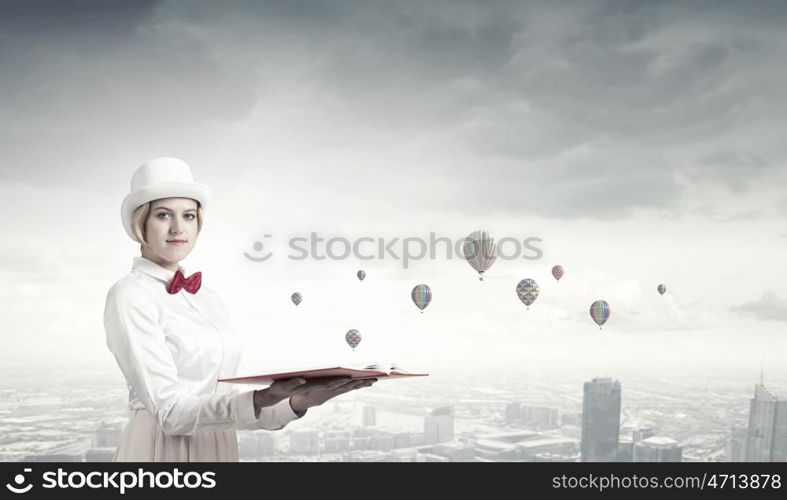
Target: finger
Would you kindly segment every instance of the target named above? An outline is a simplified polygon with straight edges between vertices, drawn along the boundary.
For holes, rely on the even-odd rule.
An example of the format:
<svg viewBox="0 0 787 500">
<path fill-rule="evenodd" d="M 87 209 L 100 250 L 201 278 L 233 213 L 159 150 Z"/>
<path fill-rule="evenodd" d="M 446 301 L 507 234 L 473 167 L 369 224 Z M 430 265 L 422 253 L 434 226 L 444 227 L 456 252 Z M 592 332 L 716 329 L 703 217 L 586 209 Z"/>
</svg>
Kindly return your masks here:
<svg viewBox="0 0 787 500">
<path fill-rule="evenodd" d="M 296 388 L 303 385 L 307 383 L 307 379 L 300 377 L 295 378 L 287 380 L 285 383 L 285 387 L 288 392 L 290 392 Z"/>
<path fill-rule="evenodd" d="M 347 384 L 339 388 L 340 393 L 345 393 L 357 389 L 373 385 L 375 381 L 369 380 L 361 380 L 359 381 L 355 381 L 352 383 Z"/>
<path fill-rule="evenodd" d="M 305 378 L 299 377 L 288 379 L 281 379 L 276 381 L 272 384 L 270 388 L 272 392 L 276 393 L 289 394 L 293 392 L 297 387 L 305 385 L 307 382 Z"/>
<path fill-rule="evenodd" d="M 345 387 L 349 385 L 353 385 L 353 386 L 358 384 L 365 383 L 365 382 L 370 379 L 353 379 L 349 380 L 343 381 L 342 382 L 335 386 L 336 387 Z"/>
<path fill-rule="evenodd" d="M 317 389 L 321 390 L 326 389 L 332 389 L 343 385 L 349 382 L 352 382 L 352 379 L 348 377 L 343 377 L 341 378 L 321 379 L 319 380 L 309 381 L 306 385 L 305 389 Z"/>
</svg>

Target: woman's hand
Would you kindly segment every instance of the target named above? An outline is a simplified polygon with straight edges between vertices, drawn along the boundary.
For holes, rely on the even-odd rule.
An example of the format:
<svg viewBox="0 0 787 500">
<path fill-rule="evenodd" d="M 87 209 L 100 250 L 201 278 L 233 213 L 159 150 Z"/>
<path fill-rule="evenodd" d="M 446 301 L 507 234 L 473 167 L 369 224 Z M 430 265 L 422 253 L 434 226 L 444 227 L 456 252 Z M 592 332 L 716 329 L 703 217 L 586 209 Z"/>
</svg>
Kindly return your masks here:
<svg viewBox="0 0 787 500">
<path fill-rule="evenodd" d="M 353 390 L 371 386 L 377 381 L 376 377 L 372 379 L 354 380 L 348 377 L 342 377 L 337 380 L 333 380 L 322 384 L 318 383 L 310 386 L 311 382 L 299 386 L 295 394 L 291 396 L 290 403 L 292 408 L 296 413 L 300 413 L 311 407 L 318 406 L 327 401 L 337 396 Z"/>
<path fill-rule="evenodd" d="M 292 398 L 290 402 L 294 411 L 299 413 L 313 406 L 317 406 L 334 397 L 358 388 L 371 386 L 377 379 L 354 380 L 349 377 L 329 377 L 307 380 L 300 377 L 296 378 L 278 380 L 265 389 L 254 391 L 254 404 L 255 412 L 258 416 L 261 407 L 272 406 L 287 398 Z"/>
</svg>

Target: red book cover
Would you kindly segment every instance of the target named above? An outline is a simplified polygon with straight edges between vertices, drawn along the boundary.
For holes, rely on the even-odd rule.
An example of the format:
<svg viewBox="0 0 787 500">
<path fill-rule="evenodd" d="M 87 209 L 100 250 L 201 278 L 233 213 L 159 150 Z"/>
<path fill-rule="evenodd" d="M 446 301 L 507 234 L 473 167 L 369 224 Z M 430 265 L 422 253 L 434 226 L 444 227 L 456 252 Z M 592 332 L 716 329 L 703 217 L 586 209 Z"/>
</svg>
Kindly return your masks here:
<svg viewBox="0 0 787 500">
<path fill-rule="evenodd" d="M 238 377 L 219 379 L 219 382 L 268 385 L 277 380 L 301 377 L 308 379 L 313 378 L 344 376 L 356 379 L 376 378 L 381 379 L 428 376 L 428 373 L 412 373 L 400 369 L 395 365 L 372 364 L 363 368 L 354 368 L 338 366 L 301 370 L 258 374 Z"/>
</svg>

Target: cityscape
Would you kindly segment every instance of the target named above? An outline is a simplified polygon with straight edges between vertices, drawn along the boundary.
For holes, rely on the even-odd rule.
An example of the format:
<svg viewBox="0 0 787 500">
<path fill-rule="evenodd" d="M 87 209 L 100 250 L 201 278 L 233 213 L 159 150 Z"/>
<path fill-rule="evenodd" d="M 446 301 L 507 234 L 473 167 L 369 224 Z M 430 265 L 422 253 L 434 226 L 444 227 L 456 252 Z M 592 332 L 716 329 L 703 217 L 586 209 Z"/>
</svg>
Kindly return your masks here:
<svg viewBox="0 0 787 500">
<path fill-rule="evenodd" d="M 584 381 L 577 376 L 550 376 L 535 374 L 478 374 L 450 375 L 437 373 L 427 379 L 379 381 L 373 388 L 349 393 L 309 410 L 307 415 L 278 431 L 238 431 L 241 461 L 412 462 L 552 462 L 605 461 L 628 462 L 698 462 L 787 461 L 787 400 L 761 376 L 747 383 L 738 377 L 701 376 L 621 377 L 593 377 Z M 127 391 L 123 378 L 113 371 L 75 371 L 66 375 L 19 373 L 4 375 L 0 393 L 0 461 L 47 461 L 110 462 L 126 420 Z"/>
</svg>

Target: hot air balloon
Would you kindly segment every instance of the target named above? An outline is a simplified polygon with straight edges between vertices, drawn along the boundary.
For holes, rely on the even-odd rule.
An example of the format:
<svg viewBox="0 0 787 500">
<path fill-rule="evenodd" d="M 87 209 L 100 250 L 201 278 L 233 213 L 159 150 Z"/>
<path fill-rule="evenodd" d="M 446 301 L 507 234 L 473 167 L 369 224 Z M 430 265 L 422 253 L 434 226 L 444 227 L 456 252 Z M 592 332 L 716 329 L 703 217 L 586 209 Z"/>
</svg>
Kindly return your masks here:
<svg viewBox="0 0 787 500">
<path fill-rule="evenodd" d="M 432 297 L 432 293 L 430 287 L 425 284 L 419 284 L 413 288 L 411 293 L 411 297 L 416 306 L 420 309 L 422 314 L 424 309 L 428 306 L 430 302 Z"/>
<path fill-rule="evenodd" d="M 300 293 L 296 292 L 291 295 L 291 299 L 293 303 L 294 303 L 297 307 L 302 300 L 302 297 Z"/>
<path fill-rule="evenodd" d="M 559 281 L 564 274 L 564 269 L 563 267 L 559 265 L 555 265 L 552 269 L 552 274 L 554 278 L 558 281 Z"/>
<path fill-rule="evenodd" d="M 354 350 L 359 344 L 362 338 L 360 333 L 355 329 L 351 329 L 345 334 L 345 339 L 349 346 Z"/>
<path fill-rule="evenodd" d="M 365 271 L 364 270 L 360 270 L 357 272 L 357 276 L 360 281 L 363 281 L 366 275 Z"/>
<path fill-rule="evenodd" d="M 523 279 L 518 284 L 516 288 L 517 294 L 520 300 L 526 305 L 528 310 L 531 304 L 535 301 L 539 293 L 539 287 L 535 280 L 531 279 Z"/>
<path fill-rule="evenodd" d="M 608 319 L 611 313 L 609 305 L 606 301 L 602 300 L 597 300 L 591 305 L 590 310 L 590 315 L 594 322 L 599 325 L 599 330 L 601 327 Z"/>
<path fill-rule="evenodd" d="M 463 245 L 463 254 L 468 262 L 479 274 L 479 281 L 483 281 L 483 273 L 489 269 L 496 259 L 497 255 L 497 248 L 494 240 L 487 231 L 480 230 L 474 232 L 467 236 Z"/>
<path fill-rule="evenodd" d="M 659 284 L 657 288 L 657 290 L 662 296 L 666 291 L 666 286 L 663 284 Z"/>
</svg>

